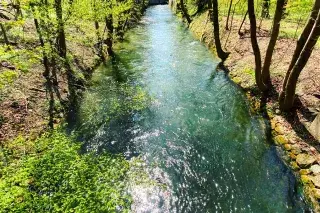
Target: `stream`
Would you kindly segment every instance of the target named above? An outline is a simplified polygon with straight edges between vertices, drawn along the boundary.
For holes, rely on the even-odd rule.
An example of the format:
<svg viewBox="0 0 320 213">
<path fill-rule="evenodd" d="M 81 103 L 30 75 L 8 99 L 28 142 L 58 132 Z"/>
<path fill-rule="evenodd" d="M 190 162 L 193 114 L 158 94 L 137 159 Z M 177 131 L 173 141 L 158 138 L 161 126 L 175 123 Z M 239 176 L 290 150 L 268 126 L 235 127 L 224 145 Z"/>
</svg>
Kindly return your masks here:
<svg viewBox="0 0 320 213">
<path fill-rule="evenodd" d="M 267 139 L 267 129 L 263 118 L 251 115 L 246 97 L 239 87 L 230 81 L 224 72 L 216 70 L 218 60 L 203 44 L 197 41 L 166 5 L 149 7 L 140 25 L 128 32 L 124 42 L 116 46 L 116 58 L 99 68 L 92 78 L 92 86 L 84 95 L 77 126 L 81 140 L 85 142 L 85 149 L 99 151 L 107 150 L 113 153 L 125 155 L 128 160 L 137 157 L 143 159 L 148 175 L 165 186 L 164 190 L 154 186 L 147 189 L 132 185 L 131 193 L 133 198 L 132 211 L 137 212 L 302 212 L 309 211 L 302 197 L 300 187 L 291 171 L 281 161 L 274 146 Z"/>
</svg>

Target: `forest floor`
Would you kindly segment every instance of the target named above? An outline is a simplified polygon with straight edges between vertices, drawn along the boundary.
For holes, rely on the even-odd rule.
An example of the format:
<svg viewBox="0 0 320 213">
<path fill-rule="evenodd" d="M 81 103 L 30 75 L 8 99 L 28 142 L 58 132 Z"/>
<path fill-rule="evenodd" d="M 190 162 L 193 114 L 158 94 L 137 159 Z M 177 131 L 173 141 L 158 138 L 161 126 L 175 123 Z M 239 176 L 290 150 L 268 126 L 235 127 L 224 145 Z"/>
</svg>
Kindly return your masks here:
<svg viewBox="0 0 320 213">
<path fill-rule="evenodd" d="M 10 141 L 19 135 L 32 139 L 38 137 L 40 133 L 45 131 L 48 127 L 49 113 L 48 114 L 49 103 L 46 92 L 45 83 L 45 78 L 43 77 L 44 67 L 42 64 L 42 55 L 39 48 L 40 44 L 32 20 L 27 20 L 21 31 L 13 29 L 10 30 L 8 36 L 13 45 L 7 46 L 1 46 L 0 51 L 0 142 Z M 95 66 L 96 60 L 93 45 L 89 41 L 95 41 L 94 27 L 89 24 L 82 23 L 66 30 L 68 53 L 72 59 L 72 67 L 77 71 L 77 75 L 86 75 L 86 72 Z M 67 82 L 66 75 L 63 70 L 58 70 L 59 91 L 63 99 L 66 100 L 68 95 Z M 57 125 L 64 116 L 62 108 L 56 96 L 54 123 Z M 93 32 L 92 34 L 87 32 Z"/>
<path fill-rule="evenodd" d="M 282 147 L 284 161 L 288 163 L 300 179 L 304 187 L 304 191 L 307 199 L 311 202 L 316 212 L 320 211 L 320 207 L 319 203 L 320 197 L 320 145 L 319 140 L 310 129 L 311 124 L 320 110 L 320 42 L 318 42 L 306 66 L 300 76 L 298 82 L 296 92 L 298 98 L 292 113 L 281 113 L 277 101 L 282 84 L 285 75 L 295 48 L 297 39 L 305 23 L 298 24 L 282 21 L 280 33 L 273 56 L 273 62 L 270 70 L 272 79 L 273 89 L 271 96 L 266 100 L 261 97 L 255 83 L 254 60 L 250 37 L 250 27 L 248 19 L 245 21 L 239 37 L 238 31 L 243 17 L 237 16 L 233 17 L 231 30 L 226 30 L 225 25 L 220 27 L 221 42 L 224 49 L 230 53 L 229 57 L 224 64 L 230 72 L 229 77 L 245 91 L 250 101 L 251 109 L 262 113 L 269 118 L 271 128 L 272 138 L 277 146 Z M 214 51 L 213 25 L 209 20 L 208 12 L 205 12 L 194 18 L 190 26 L 191 30 L 197 38 L 204 42 L 210 50 Z M 258 40 L 263 61 L 264 57 L 270 37 L 270 31 L 272 24 L 272 19 L 264 20 L 258 33 Z M 222 17 L 220 23 L 226 23 L 226 17 Z"/>
</svg>

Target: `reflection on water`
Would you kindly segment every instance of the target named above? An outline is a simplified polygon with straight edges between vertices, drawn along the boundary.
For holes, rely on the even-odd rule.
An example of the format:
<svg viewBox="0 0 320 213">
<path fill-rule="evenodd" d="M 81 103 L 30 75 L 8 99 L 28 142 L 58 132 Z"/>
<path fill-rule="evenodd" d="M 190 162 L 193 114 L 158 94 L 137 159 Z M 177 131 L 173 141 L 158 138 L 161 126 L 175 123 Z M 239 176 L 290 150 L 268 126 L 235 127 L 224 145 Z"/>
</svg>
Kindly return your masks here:
<svg viewBox="0 0 320 213">
<path fill-rule="evenodd" d="M 81 112 L 78 130 L 88 149 L 100 150 L 107 149 L 115 153 L 123 153 L 128 159 L 138 155 L 145 160 L 150 176 L 159 183 L 167 187 L 162 188 L 157 185 L 133 185 L 131 191 L 134 200 L 133 211 L 144 212 L 303 212 L 306 206 L 297 192 L 295 178 L 278 158 L 276 148 L 267 144 L 265 133 L 265 128 L 261 119 L 251 116 L 244 96 L 240 90 L 228 80 L 223 72 L 214 72 L 217 62 L 204 46 L 198 42 L 172 14 L 167 6 L 156 6 L 150 8 L 140 26 L 133 30 L 123 44 L 118 46 L 116 59 L 103 66 L 93 77 L 94 86 L 86 93 Z"/>
</svg>

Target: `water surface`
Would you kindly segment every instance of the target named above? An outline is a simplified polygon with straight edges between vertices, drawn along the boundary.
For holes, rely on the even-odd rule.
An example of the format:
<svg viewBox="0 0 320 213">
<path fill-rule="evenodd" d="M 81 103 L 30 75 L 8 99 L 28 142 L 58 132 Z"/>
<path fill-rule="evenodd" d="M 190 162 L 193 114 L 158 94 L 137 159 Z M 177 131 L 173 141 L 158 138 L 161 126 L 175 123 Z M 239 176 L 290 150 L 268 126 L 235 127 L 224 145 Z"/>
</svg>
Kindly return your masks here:
<svg viewBox="0 0 320 213">
<path fill-rule="evenodd" d="M 84 102 L 81 110 L 79 128 L 87 149 L 101 150 L 106 149 L 114 153 L 122 153 L 129 159 L 133 156 L 140 156 L 147 164 L 148 171 L 153 178 L 167 186 L 164 191 L 153 189 L 133 188 L 132 192 L 134 200 L 133 211 L 144 212 L 304 212 L 305 206 L 297 190 L 295 179 L 290 171 L 280 160 L 274 147 L 267 142 L 263 119 L 250 115 L 246 98 L 239 88 L 232 83 L 223 72 L 215 72 L 217 61 L 204 45 L 194 39 L 182 23 L 175 17 L 167 6 L 155 6 L 148 9 L 140 25 L 129 33 L 124 43 L 117 47 L 117 57 L 93 76 L 93 86 L 85 95 Z"/>
</svg>

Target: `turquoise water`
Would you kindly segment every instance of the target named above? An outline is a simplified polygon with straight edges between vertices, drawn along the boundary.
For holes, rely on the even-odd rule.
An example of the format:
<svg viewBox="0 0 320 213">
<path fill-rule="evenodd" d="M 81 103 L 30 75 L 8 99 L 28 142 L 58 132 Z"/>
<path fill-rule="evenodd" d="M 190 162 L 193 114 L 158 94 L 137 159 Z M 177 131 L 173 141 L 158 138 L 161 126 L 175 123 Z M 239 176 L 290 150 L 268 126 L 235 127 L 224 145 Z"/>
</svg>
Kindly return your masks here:
<svg viewBox="0 0 320 213">
<path fill-rule="evenodd" d="M 117 56 L 94 74 L 92 87 L 86 92 L 79 116 L 78 130 L 87 150 L 107 150 L 125 155 L 129 160 L 134 156 L 140 156 L 146 163 L 146 167 L 151 177 L 168 187 L 165 191 L 134 189 L 133 198 L 136 202 L 133 206 L 133 211 L 143 212 L 303 212 L 307 210 L 299 191 L 294 177 L 290 171 L 281 161 L 277 155 L 276 148 L 268 143 L 263 119 L 250 115 L 246 98 L 239 88 L 230 81 L 224 72 L 215 71 L 217 61 L 204 45 L 194 39 L 192 35 L 172 13 L 167 6 L 155 6 L 148 9 L 140 25 L 129 33 L 124 43 L 117 47 Z"/>
</svg>

